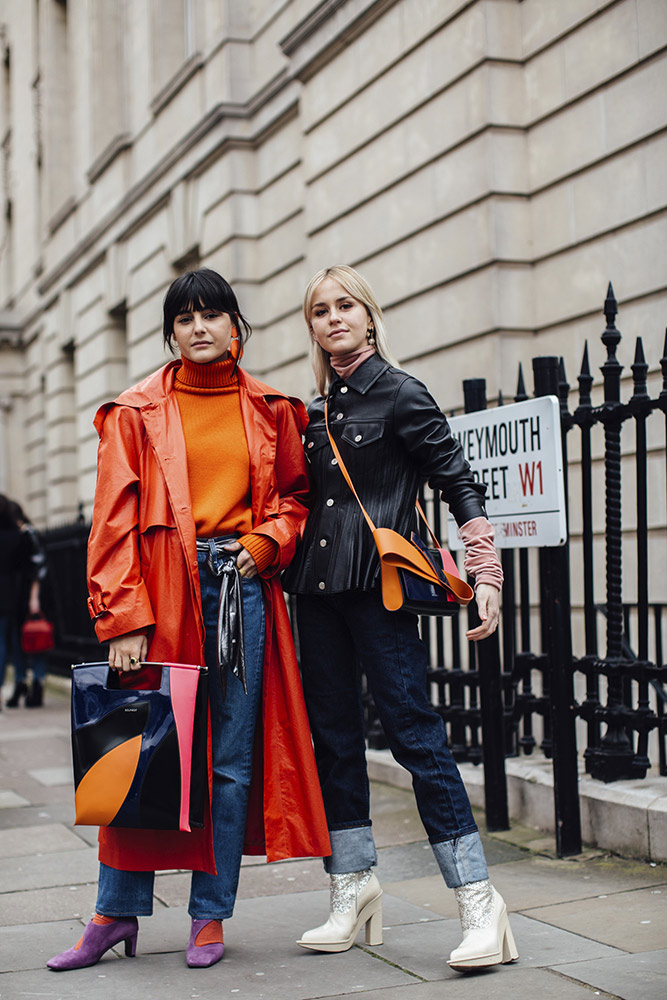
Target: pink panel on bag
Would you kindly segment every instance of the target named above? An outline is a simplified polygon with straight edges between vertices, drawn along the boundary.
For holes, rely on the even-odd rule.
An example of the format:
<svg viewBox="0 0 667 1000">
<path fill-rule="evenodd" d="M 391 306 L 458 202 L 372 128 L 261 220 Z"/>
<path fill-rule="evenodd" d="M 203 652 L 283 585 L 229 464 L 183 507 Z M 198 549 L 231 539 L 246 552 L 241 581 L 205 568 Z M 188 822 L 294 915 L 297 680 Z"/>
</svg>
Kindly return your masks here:
<svg viewBox="0 0 667 1000">
<path fill-rule="evenodd" d="M 170 667 L 170 690 L 178 740 L 181 771 L 181 797 L 179 827 L 181 831 L 191 832 L 189 817 L 193 734 L 196 697 L 200 671 L 187 665 L 165 664 Z"/>
</svg>

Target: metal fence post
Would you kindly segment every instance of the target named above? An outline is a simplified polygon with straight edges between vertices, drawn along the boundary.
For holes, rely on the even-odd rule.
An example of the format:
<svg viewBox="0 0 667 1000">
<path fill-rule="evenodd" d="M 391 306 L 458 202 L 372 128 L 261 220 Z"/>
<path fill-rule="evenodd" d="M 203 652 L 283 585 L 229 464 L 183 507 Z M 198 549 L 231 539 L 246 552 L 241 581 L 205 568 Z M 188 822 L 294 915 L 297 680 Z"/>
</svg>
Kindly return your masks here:
<svg viewBox="0 0 667 1000">
<path fill-rule="evenodd" d="M 569 544 L 566 540 L 566 545 L 542 549 L 542 564 L 544 575 L 544 634 L 550 669 L 549 697 L 550 701 L 554 786 L 554 798 L 557 853 L 561 856 L 581 853 L 581 832 L 578 781 L 571 627 L 571 611 L 569 573 Z M 535 396 L 553 395 L 559 398 L 560 360 L 557 356 L 533 358 L 534 386 Z M 564 447 L 563 455 L 566 462 L 567 453 Z"/>
<path fill-rule="evenodd" d="M 504 714 L 501 680 L 501 667 L 499 638 L 497 633 L 477 643 L 475 651 L 478 664 L 485 787 L 485 804 L 487 827 L 491 831 L 509 829 L 508 795 L 505 768 L 505 747 Z M 472 379 L 463 381 L 465 413 L 486 409 L 486 384 L 484 379 Z M 468 606 L 472 626 L 480 623 L 475 603 Z"/>
<path fill-rule="evenodd" d="M 623 673 L 624 659 L 623 644 L 624 622 L 622 596 L 621 431 L 625 409 L 620 399 L 622 366 L 615 353 L 622 337 L 615 324 L 618 307 L 610 281 L 604 306 L 606 326 L 601 339 L 607 351 L 607 358 L 601 368 L 604 385 L 604 401 L 599 418 L 604 427 L 605 449 L 606 630 L 606 645 L 607 703 L 602 715 L 607 725 L 607 730 L 600 743 L 589 755 L 589 769 L 592 776 L 604 782 L 637 776 L 634 751 L 626 726 L 627 707 L 624 694 Z"/>
</svg>

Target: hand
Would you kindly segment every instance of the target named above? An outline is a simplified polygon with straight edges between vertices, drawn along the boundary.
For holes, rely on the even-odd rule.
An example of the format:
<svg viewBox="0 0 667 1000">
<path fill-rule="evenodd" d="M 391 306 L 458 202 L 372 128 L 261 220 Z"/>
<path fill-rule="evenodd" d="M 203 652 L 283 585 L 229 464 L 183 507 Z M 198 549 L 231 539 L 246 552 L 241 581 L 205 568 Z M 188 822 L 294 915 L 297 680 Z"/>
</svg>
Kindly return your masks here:
<svg viewBox="0 0 667 1000">
<path fill-rule="evenodd" d="M 41 612 L 41 608 L 40 604 L 39 595 L 35 595 L 31 594 L 29 601 L 29 614 L 31 617 L 35 617 L 39 616 Z"/>
<path fill-rule="evenodd" d="M 109 666 L 126 672 L 139 670 L 147 654 L 148 644 L 146 634 L 129 634 L 110 640 L 109 649 Z"/>
<path fill-rule="evenodd" d="M 497 588 L 489 584 L 480 584 L 476 589 L 475 596 L 481 624 L 475 628 L 466 631 L 466 638 L 474 642 L 488 637 L 495 632 L 499 621 L 500 605 L 500 593 Z"/>
<path fill-rule="evenodd" d="M 240 576 L 249 579 L 255 577 L 258 573 L 256 564 L 250 553 L 238 542 L 231 542 L 224 545 L 225 550 L 231 552 L 239 552 L 237 563 Z"/>
</svg>

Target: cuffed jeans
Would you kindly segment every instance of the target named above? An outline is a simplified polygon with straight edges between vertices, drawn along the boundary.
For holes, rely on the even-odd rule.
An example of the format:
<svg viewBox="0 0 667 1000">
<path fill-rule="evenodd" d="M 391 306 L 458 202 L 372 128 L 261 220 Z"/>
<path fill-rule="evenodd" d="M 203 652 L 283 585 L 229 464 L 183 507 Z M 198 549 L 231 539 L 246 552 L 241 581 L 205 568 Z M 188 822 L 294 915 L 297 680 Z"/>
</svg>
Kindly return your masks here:
<svg viewBox="0 0 667 1000">
<path fill-rule="evenodd" d="M 216 641 L 218 606 L 221 578 L 212 576 L 205 566 L 207 552 L 198 552 L 199 572 L 204 620 L 206 631 L 205 657 L 209 670 L 209 694 L 211 714 L 213 782 L 211 809 L 214 847 L 217 875 L 192 871 L 189 912 L 192 919 L 227 919 L 232 916 L 239 879 L 251 776 L 255 727 L 261 698 L 265 626 L 265 615 L 260 579 L 256 577 L 242 580 L 247 696 L 238 678 L 228 672 L 226 696 L 223 700 L 217 664 Z M 96 912 L 105 916 L 151 915 L 153 906 L 154 872 L 121 871 L 101 864 Z"/>
<path fill-rule="evenodd" d="M 481 842 L 465 787 L 447 744 L 445 724 L 429 703 L 427 695 L 427 654 L 419 635 L 416 615 L 385 610 L 378 590 L 355 591 L 334 595 L 298 595 L 297 614 L 304 691 L 332 845 L 332 855 L 324 861 L 328 873 L 361 871 L 377 863 L 371 827 L 361 682 L 361 665 L 394 758 L 411 773 L 418 810 L 444 878 L 450 888 L 489 877 Z"/>
</svg>

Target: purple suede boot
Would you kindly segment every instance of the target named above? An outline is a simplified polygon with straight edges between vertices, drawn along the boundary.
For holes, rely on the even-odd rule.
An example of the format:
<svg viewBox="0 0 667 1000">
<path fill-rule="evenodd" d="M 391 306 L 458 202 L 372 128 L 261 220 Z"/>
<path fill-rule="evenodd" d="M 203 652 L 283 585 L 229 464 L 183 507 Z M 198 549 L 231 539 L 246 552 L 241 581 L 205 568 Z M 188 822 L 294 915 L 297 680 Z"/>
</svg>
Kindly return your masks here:
<svg viewBox="0 0 667 1000">
<path fill-rule="evenodd" d="M 204 968 L 212 966 L 222 959 L 224 952 L 224 945 L 222 939 L 222 921 L 206 919 L 192 919 L 190 938 L 186 950 L 186 961 L 188 966 L 192 968 Z M 213 941 L 199 946 L 195 944 L 198 934 L 210 923 L 218 924 L 220 928 L 220 941 Z"/>
<path fill-rule="evenodd" d="M 125 940 L 125 956 L 134 957 L 136 952 L 138 929 L 137 917 L 124 917 L 116 919 L 111 923 L 102 925 L 90 921 L 85 928 L 82 938 L 75 946 L 52 958 L 46 963 L 48 968 L 55 971 L 66 971 L 95 965 L 106 951 Z"/>
</svg>

